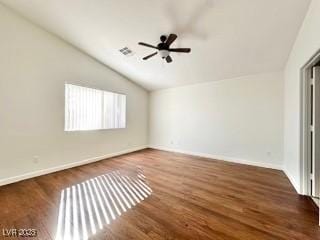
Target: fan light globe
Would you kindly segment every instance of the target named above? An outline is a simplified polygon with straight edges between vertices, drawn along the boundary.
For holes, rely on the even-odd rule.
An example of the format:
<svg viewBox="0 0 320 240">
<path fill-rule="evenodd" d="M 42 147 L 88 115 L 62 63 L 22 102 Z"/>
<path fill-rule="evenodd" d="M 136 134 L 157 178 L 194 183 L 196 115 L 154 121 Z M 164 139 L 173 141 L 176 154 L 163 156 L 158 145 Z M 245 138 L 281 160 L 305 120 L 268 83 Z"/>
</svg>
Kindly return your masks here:
<svg viewBox="0 0 320 240">
<path fill-rule="evenodd" d="M 171 53 L 167 50 L 161 50 L 159 51 L 160 53 L 161 58 L 165 58 L 170 55 L 168 54 Z"/>
</svg>

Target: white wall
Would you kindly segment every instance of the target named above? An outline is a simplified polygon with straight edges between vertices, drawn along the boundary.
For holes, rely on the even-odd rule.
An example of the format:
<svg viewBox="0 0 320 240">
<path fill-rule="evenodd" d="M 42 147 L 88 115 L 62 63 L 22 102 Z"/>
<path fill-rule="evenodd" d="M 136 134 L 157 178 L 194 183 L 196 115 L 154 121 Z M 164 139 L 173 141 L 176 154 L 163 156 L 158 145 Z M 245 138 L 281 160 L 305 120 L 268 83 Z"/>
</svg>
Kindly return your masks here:
<svg viewBox="0 0 320 240">
<path fill-rule="evenodd" d="M 152 92 L 150 98 L 150 143 L 154 148 L 171 149 L 183 152 L 241 162 L 276 168 L 282 168 L 283 154 L 283 73 L 270 73 L 244 77 L 216 82 L 206 83 Z"/>
<path fill-rule="evenodd" d="M 301 192 L 301 187 L 300 180 L 301 182 L 300 165 L 300 98 L 301 92 L 300 69 L 320 48 L 320 0 L 312 0 L 309 10 L 299 33 L 285 69 L 285 85 L 284 89 L 285 93 L 285 105 L 284 124 L 285 128 L 284 135 L 284 157 L 285 171 L 295 186 L 298 192 Z"/>
<path fill-rule="evenodd" d="M 7 178 L 38 170 L 54 167 L 78 161 L 147 145 L 148 133 L 148 92 L 59 39 L 36 27 L 0 5 L 0 182 Z M 64 132 L 64 86 L 65 82 L 112 91 L 120 92 L 127 95 L 127 128 L 122 130 L 111 130 L 80 132 Z M 39 159 L 37 163 L 33 160 L 36 155 Z"/>
</svg>

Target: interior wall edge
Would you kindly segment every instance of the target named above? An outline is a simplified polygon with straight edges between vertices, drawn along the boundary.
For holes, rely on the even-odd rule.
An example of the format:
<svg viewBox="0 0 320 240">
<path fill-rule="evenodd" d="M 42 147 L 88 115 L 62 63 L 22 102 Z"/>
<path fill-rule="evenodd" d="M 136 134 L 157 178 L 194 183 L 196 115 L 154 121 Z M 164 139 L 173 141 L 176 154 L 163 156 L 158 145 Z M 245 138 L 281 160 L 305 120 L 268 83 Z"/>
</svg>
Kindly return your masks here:
<svg viewBox="0 0 320 240">
<path fill-rule="evenodd" d="M 258 77 L 262 75 L 267 75 L 280 74 L 284 79 L 285 68 L 273 71 L 267 71 L 255 73 L 248 74 L 224 78 L 217 80 L 208 81 L 204 82 L 195 83 L 183 85 L 173 87 L 163 88 L 148 91 L 150 95 L 155 94 L 153 93 L 164 92 L 170 90 L 175 90 L 192 87 L 197 87 L 197 86 L 214 84 L 218 85 L 229 81 L 230 82 L 237 80 L 242 80 L 246 78 L 249 78 Z"/>
<path fill-rule="evenodd" d="M 21 181 L 40 176 L 45 175 L 59 171 L 60 171 L 88 164 L 118 156 L 130 153 L 148 148 L 148 146 L 144 145 L 141 146 L 127 149 L 117 152 L 107 154 L 102 156 L 86 159 L 79 161 L 61 165 L 55 166 L 57 167 L 48 168 L 31 172 L 16 176 L 2 179 L 0 179 L 0 186 L 2 186 Z"/>
<path fill-rule="evenodd" d="M 286 175 L 293 186 L 298 194 L 303 195 L 302 192 L 300 188 L 300 184 L 297 183 L 295 179 L 291 174 L 290 171 L 287 170 L 284 164 L 283 169 L 283 171 Z"/>
</svg>

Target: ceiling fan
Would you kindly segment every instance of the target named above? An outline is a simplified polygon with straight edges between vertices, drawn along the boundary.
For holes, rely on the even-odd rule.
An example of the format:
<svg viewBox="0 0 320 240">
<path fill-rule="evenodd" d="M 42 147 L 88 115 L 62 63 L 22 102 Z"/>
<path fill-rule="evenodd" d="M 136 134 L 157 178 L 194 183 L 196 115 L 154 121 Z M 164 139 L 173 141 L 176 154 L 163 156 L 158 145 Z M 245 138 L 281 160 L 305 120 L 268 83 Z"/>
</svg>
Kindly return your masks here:
<svg viewBox="0 0 320 240">
<path fill-rule="evenodd" d="M 171 52 L 188 53 L 192 52 L 190 48 L 170 48 L 170 45 L 177 39 L 177 35 L 175 34 L 170 34 L 168 37 L 164 35 L 161 36 L 160 39 L 161 42 L 156 46 L 151 45 L 146 43 L 140 42 L 137 44 L 147 47 L 157 49 L 158 51 L 151 54 L 143 58 L 143 60 L 146 60 L 158 54 L 158 52 L 160 53 L 161 57 L 167 61 L 169 63 L 173 62 L 172 61 L 172 59 L 170 55 Z"/>
</svg>

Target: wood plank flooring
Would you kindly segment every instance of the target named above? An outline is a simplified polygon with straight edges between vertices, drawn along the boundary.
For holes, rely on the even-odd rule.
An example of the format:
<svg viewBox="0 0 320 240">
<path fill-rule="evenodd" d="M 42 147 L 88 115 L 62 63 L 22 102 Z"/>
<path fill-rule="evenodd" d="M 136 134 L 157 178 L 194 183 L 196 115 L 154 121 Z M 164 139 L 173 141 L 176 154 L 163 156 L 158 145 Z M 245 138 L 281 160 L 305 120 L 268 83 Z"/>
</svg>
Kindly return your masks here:
<svg viewBox="0 0 320 240">
<path fill-rule="evenodd" d="M 212 239 L 216 240 L 231 239 L 257 240 L 262 239 L 299 239 L 303 240 L 320 239 L 320 232 L 317 209 L 309 199 L 298 195 L 282 171 L 261 168 L 150 149 L 146 149 L 95 163 L 0 187 L 0 239 L 82 239 L 85 233 L 91 239 L 114 239 L 118 240 L 161 239 Z M 34 229 L 38 230 L 36 238 L 15 238 L 5 237 L 2 229 Z"/>
</svg>

